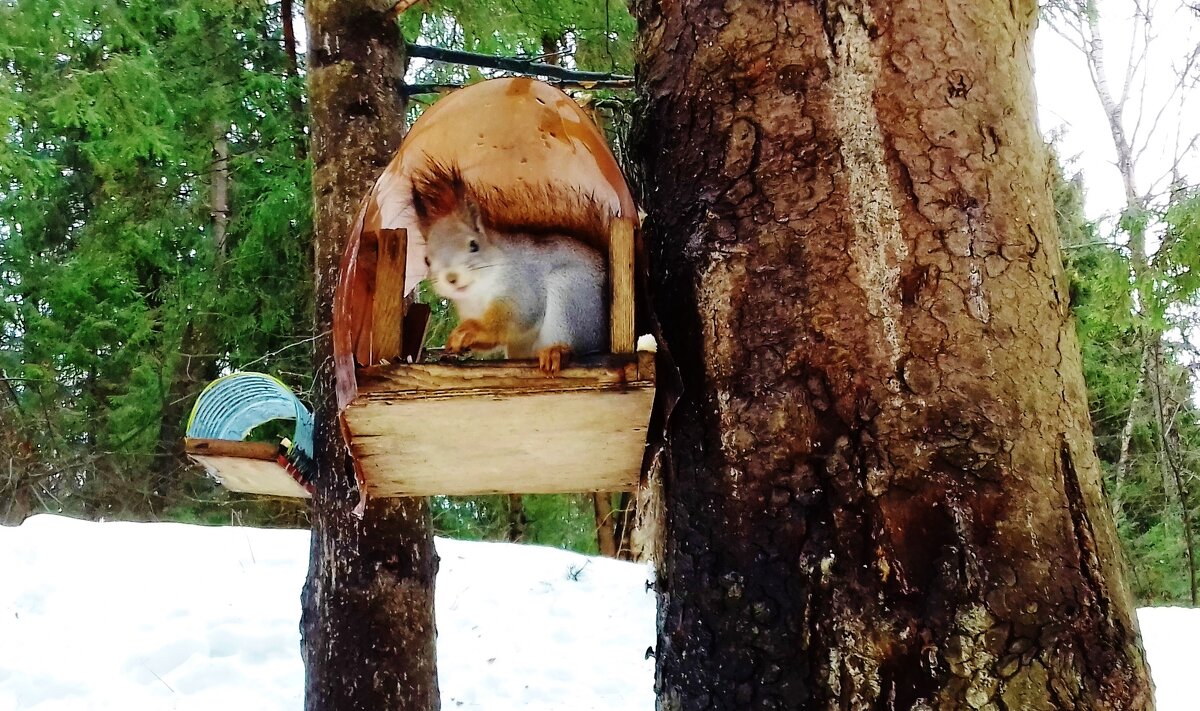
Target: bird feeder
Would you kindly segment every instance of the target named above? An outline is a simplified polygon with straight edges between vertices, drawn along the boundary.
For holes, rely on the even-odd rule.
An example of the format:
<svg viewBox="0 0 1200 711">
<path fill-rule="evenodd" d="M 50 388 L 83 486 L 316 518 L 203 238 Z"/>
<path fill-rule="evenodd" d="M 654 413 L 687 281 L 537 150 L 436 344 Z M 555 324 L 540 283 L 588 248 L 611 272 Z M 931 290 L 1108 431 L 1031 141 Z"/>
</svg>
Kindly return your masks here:
<svg viewBox="0 0 1200 711">
<path fill-rule="evenodd" d="M 209 384 L 197 399 L 188 421 L 185 452 L 230 490 L 249 493 L 294 497 L 310 496 L 309 468 L 312 460 L 313 420 L 310 412 L 281 381 L 266 374 L 239 372 L 218 379 Z M 274 420 L 290 420 L 295 422 L 293 438 L 277 443 L 243 441 L 256 428 Z"/>
<path fill-rule="evenodd" d="M 637 351 L 634 292 L 639 222 L 632 195 L 600 131 L 576 101 L 549 85 L 525 77 L 488 80 L 449 94 L 424 112 L 362 204 L 347 240 L 334 301 L 333 332 L 339 420 L 363 495 L 378 497 L 506 493 L 558 493 L 632 490 L 638 485 L 654 390 L 654 353 Z M 412 302 L 412 291 L 425 276 L 424 243 L 412 201 L 412 177 L 432 163 L 454 169 L 467 184 L 479 186 L 490 197 L 482 208 L 495 228 L 573 234 L 608 257 L 610 352 L 578 358 L 554 377 L 542 373 L 535 362 L 423 359 L 421 348 L 428 309 Z M 600 220 L 578 225 L 581 199 Z"/>
</svg>

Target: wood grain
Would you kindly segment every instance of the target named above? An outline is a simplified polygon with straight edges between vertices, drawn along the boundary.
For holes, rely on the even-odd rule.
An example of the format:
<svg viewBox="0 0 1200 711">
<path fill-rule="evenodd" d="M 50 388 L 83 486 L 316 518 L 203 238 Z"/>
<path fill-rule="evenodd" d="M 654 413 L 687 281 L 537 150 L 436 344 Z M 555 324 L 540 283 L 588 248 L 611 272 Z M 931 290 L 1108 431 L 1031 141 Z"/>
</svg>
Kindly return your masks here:
<svg viewBox="0 0 1200 711">
<path fill-rule="evenodd" d="M 218 457 L 233 457 L 274 462 L 279 452 L 279 445 L 261 442 L 248 442 L 232 440 L 197 438 L 185 438 L 184 443 L 186 453 L 190 455 L 204 455 Z"/>
<path fill-rule="evenodd" d="M 610 308 L 610 349 L 612 353 L 633 353 L 635 348 L 634 256 L 634 224 L 630 218 L 613 220 L 610 237 L 609 252 Z"/>
<path fill-rule="evenodd" d="M 379 229 L 378 256 L 375 285 L 371 338 L 372 344 L 371 363 L 396 360 L 402 350 L 402 325 L 404 309 L 404 283 L 407 247 L 407 229 Z"/>
<path fill-rule="evenodd" d="M 274 461 L 270 461 L 232 456 L 218 456 L 190 454 L 191 458 L 203 466 L 229 490 L 246 493 L 297 498 L 310 498 L 309 494 L 284 468 Z"/>
<path fill-rule="evenodd" d="M 464 391 L 512 393 L 579 390 L 618 389 L 630 386 L 653 385 L 652 360 L 648 377 L 641 372 L 642 365 L 637 356 L 630 354 L 587 356 L 565 368 L 556 376 L 547 376 L 538 369 L 534 361 L 478 361 L 466 360 L 453 364 L 400 364 L 359 369 L 358 376 L 360 397 L 380 397 L 387 399 L 410 397 L 430 398 L 460 393 Z"/>
<path fill-rule="evenodd" d="M 350 436 L 350 450 L 371 496 L 469 495 L 495 493 L 557 493 L 632 490 L 638 482 L 654 389 L 644 384 L 617 390 L 580 390 L 557 392 L 464 393 L 439 397 L 388 396 L 381 392 L 357 400 L 342 414 Z"/>
</svg>

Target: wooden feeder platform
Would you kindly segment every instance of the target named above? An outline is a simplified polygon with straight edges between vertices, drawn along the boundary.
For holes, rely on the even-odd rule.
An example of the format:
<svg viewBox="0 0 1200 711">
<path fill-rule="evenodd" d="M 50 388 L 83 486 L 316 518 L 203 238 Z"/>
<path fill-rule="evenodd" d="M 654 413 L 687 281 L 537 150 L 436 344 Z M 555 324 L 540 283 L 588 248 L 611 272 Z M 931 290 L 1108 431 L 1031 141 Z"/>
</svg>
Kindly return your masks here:
<svg viewBox="0 0 1200 711">
<path fill-rule="evenodd" d="M 310 498 L 310 492 L 280 461 L 279 446 L 268 443 L 235 441 L 218 439 L 185 438 L 185 452 L 194 460 L 215 476 L 224 487 L 236 492 L 294 498 Z"/>
<path fill-rule="evenodd" d="M 634 490 L 637 486 L 654 392 L 653 353 L 598 356 L 566 368 L 556 377 L 543 376 L 535 365 L 505 361 L 465 361 L 456 365 L 428 364 L 368 367 L 358 370 L 358 396 L 343 412 L 343 425 L 359 477 L 370 496 L 472 495 L 506 493 L 559 493 Z"/>
<path fill-rule="evenodd" d="M 238 492 L 287 497 L 309 497 L 311 490 L 305 474 L 311 467 L 313 420 L 307 408 L 284 383 L 266 373 L 236 372 L 219 378 L 208 385 L 198 398 L 189 417 L 184 445 L 185 452 L 228 489 Z M 244 441 L 258 427 L 271 421 L 290 421 L 294 423 L 292 439 L 275 443 Z"/>
</svg>

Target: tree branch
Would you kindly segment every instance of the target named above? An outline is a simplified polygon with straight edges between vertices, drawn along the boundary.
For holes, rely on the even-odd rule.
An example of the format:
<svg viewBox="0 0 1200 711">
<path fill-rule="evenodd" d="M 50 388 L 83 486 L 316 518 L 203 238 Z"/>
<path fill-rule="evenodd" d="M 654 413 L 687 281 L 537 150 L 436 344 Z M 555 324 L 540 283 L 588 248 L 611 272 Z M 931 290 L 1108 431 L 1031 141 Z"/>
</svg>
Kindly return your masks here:
<svg viewBox="0 0 1200 711">
<path fill-rule="evenodd" d="M 500 70 L 530 76 L 542 76 L 566 82 L 589 82 L 622 81 L 632 83 L 634 77 L 603 72 L 574 70 L 521 58 L 501 57 L 491 55 L 409 43 L 406 48 L 407 56 L 437 61 Z"/>
</svg>

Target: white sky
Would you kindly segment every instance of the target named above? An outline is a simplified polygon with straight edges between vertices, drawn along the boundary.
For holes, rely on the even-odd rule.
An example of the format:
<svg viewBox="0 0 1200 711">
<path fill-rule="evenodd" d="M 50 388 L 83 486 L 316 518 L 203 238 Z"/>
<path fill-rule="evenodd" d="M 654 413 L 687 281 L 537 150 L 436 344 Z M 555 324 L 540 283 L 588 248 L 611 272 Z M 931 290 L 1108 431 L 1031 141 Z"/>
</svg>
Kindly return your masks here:
<svg viewBox="0 0 1200 711">
<path fill-rule="evenodd" d="M 1059 151 L 1063 159 L 1074 159 L 1073 167 L 1083 172 L 1087 192 L 1086 211 L 1091 219 L 1117 214 L 1124 203 L 1124 190 L 1115 163 L 1116 154 L 1110 129 L 1081 54 L 1042 20 L 1035 39 L 1035 78 L 1038 95 L 1039 119 L 1043 133 L 1060 132 Z M 1150 52 L 1130 91 L 1129 109 L 1122 124 L 1131 135 L 1141 113 L 1143 117 L 1135 148 L 1148 145 L 1135 171 L 1140 192 L 1164 190 L 1169 183 L 1177 137 L 1182 136 L 1184 144 L 1200 130 L 1200 103 L 1194 93 L 1182 105 L 1177 98 L 1162 115 L 1153 134 L 1148 129 L 1170 92 L 1177 73 L 1174 69 L 1200 40 L 1200 19 L 1179 0 L 1143 0 L 1154 5 Z M 1138 26 L 1133 0 L 1098 0 L 1105 57 L 1112 93 L 1120 95 L 1129 63 L 1130 42 Z M 1200 153 L 1193 149 L 1182 173 L 1189 184 L 1200 182 Z"/>
</svg>

